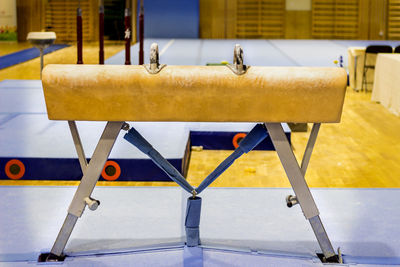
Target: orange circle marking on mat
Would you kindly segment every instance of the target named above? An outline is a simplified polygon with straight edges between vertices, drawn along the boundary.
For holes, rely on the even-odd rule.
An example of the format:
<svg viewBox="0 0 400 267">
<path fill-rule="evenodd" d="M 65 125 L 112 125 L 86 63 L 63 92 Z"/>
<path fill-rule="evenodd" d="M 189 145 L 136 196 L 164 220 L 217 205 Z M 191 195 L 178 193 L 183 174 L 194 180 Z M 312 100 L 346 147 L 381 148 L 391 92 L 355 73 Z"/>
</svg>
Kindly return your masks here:
<svg viewBox="0 0 400 267">
<path fill-rule="evenodd" d="M 5 172 L 8 178 L 15 180 L 22 178 L 25 173 L 25 167 L 23 163 L 20 160 L 14 159 L 10 160 L 9 160 L 5 166 Z M 19 171 L 17 173 L 13 173 L 11 170 L 11 166 L 12 168 L 14 164 L 15 165 L 18 167 L 19 167 Z"/>
<path fill-rule="evenodd" d="M 233 137 L 232 142 L 235 149 L 239 146 L 239 142 L 245 137 L 246 137 L 246 133 L 238 133 Z"/>
<path fill-rule="evenodd" d="M 101 175 L 104 179 L 109 181 L 113 181 L 118 179 L 121 173 L 121 169 L 118 163 L 110 160 L 106 162 Z M 112 175 L 110 175 L 106 173 L 106 168 L 108 167 L 114 167 L 115 169 L 115 173 Z"/>
</svg>

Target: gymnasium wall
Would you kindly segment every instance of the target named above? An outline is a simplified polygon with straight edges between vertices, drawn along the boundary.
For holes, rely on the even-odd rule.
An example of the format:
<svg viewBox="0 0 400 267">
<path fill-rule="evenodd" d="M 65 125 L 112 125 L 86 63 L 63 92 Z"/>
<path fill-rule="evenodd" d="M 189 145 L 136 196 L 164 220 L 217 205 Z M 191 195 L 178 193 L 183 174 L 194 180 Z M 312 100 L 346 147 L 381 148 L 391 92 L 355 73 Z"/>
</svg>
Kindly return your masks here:
<svg viewBox="0 0 400 267">
<path fill-rule="evenodd" d="M 199 38 L 199 0 L 144 0 L 145 12 L 145 38 Z M 29 31 L 51 30 L 56 32 L 58 41 L 76 41 L 76 10 L 79 0 L 17 0 L 18 14 L 18 24 L 22 30 L 19 34 L 19 40 L 24 41 Z M 98 0 L 80 0 L 80 4 L 83 12 L 83 39 L 86 41 L 94 41 L 98 40 Z M 115 6 L 121 5 L 125 6 L 125 0 L 104 0 L 106 19 L 113 16 L 115 12 Z M 135 17 L 140 0 L 130 0 L 132 8 L 132 23 L 134 26 L 137 21 Z M 120 15 L 122 20 L 117 23 L 123 23 L 123 9 Z M 133 40 L 136 40 L 136 32 L 133 30 Z"/>
<path fill-rule="evenodd" d="M 285 25 L 285 30 L 284 35 L 286 39 L 312 39 L 311 32 L 311 24 L 312 18 L 311 16 L 312 0 L 286 0 Z"/>
<path fill-rule="evenodd" d="M 167 0 L 144 0 L 145 6 L 145 37 L 166 38 L 265 38 L 296 39 L 356 39 L 369 40 L 400 39 L 400 0 Z M 78 0 L 16 0 L 17 12 L 18 41 L 25 41 L 28 32 L 46 29 L 56 31 L 59 42 L 76 40 L 75 16 Z M 81 0 L 81 4 L 84 10 L 84 40 L 95 42 L 98 38 L 98 15 L 97 10 L 98 0 Z M 132 0 L 133 14 L 135 14 L 138 0 Z M 137 20 L 133 17 L 133 25 Z"/>
<path fill-rule="evenodd" d="M 17 0 L 16 5 L 17 3 L 17 33 L 18 41 L 26 41 L 27 34 L 32 31 L 40 31 L 44 29 L 44 13 L 45 1 L 41 0 Z"/>
<path fill-rule="evenodd" d="M 17 40 L 16 29 L 17 31 L 16 25 L 17 27 L 16 14 L 16 0 L 2 0 L 0 7 L 0 41 L 13 41 Z"/>
<path fill-rule="evenodd" d="M 199 38 L 199 0 L 153 0 L 149 1 L 144 0 L 144 5 L 145 19 L 144 38 Z M 138 1 L 138 13 L 140 1 Z"/>
<path fill-rule="evenodd" d="M 400 0 L 200 0 L 200 38 L 264 38 L 307 39 L 354 39 L 369 40 L 400 39 Z"/>
</svg>

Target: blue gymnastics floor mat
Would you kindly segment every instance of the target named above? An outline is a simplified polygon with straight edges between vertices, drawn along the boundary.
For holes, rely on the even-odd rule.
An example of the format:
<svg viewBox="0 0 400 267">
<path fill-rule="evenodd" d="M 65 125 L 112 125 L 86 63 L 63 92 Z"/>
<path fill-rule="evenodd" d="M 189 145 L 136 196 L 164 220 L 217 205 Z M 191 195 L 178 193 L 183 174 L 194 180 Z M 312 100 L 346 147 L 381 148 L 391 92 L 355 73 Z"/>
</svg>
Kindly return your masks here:
<svg viewBox="0 0 400 267">
<path fill-rule="evenodd" d="M 2 69 L 21 63 L 35 58 L 40 56 L 40 54 L 39 49 L 35 48 L 28 48 L 30 49 L 26 49 L 0 57 L 0 69 Z M 52 45 L 44 50 L 44 54 L 47 54 L 55 51 L 70 46 L 66 44 L 54 44 L 56 45 Z"/>
<path fill-rule="evenodd" d="M 102 202 L 97 212 L 85 212 L 73 232 L 65 252 L 68 256 L 64 262 L 54 264 L 66 266 L 194 266 L 194 260 L 201 259 L 204 266 L 355 266 L 400 266 L 400 244 L 398 223 L 400 216 L 398 205 L 399 189 L 311 189 L 321 213 L 321 218 L 335 248 L 340 246 L 345 264 L 322 264 L 316 256 L 320 249 L 311 228 L 298 207 L 288 209 L 283 198 L 293 190 L 286 188 L 209 188 L 202 193 L 203 200 L 200 224 L 201 246 L 189 255 L 184 243 L 186 239 L 183 228 L 188 194 L 177 187 L 130 187 L 108 186 L 95 188 L 94 195 Z M 25 187 L 0 186 L 0 226 L 0 266 L 36 266 L 44 263 L 36 263 L 40 253 L 49 251 L 62 223 L 69 203 L 76 187 L 49 187 L 45 186 Z"/>
</svg>

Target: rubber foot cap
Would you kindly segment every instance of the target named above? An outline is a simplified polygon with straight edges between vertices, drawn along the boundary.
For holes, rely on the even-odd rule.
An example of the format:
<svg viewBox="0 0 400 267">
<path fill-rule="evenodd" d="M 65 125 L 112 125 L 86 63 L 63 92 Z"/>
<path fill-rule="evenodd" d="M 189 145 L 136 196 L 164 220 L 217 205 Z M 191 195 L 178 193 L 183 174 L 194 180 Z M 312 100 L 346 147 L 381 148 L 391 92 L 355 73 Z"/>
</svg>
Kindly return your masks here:
<svg viewBox="0 0 400 267">
<path fill-rule="evenodd" d="M 41 253 L 38 258 L 38 262 L 61 262 L 65 260 L 66 256 L 67 255 L 64 255 L 58 256 L 52 253 Z"/>
<path fill-rule="evenodd" d="M 331 257 L 327 258 L 325 257 L 323 253 L 317 253 L 318 258 L 320 259 L 322 263 L 339 263 L 339 259 L 338 255 L 335 255 Z"/>
</svg>

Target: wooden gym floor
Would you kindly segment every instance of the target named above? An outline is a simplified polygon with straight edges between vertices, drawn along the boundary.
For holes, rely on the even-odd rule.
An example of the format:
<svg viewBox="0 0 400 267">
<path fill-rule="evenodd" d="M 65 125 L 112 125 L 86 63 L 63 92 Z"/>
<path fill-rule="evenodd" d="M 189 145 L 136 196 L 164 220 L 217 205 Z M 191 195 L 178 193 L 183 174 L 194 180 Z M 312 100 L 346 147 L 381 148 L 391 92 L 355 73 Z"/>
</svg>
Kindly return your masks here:
<svg viewBox="0 0 400 267">
<path fill-rule="evenodd" d="M 311 160 L 306 176 L 307 181 L 311 187 L 349 188 L 400 188 L 400 118 L 390 113 L 382 105 L 370 101 L 371 94 L 362 92 L 358 93 L 348 89 L 346 95 L 342 118 L 342 122 L 338 124 L 323 124 Z M 220 187 L 286 187 L 290 186 L 275 151 L 253 151 L 241 158 L 224 173 L 213 185 Z M 188 176 L 189 183 L 196 185 L 232 152 L 230 151 L 192 151 Z M 39 79 L 39 58 L 0 70 L 0 80 L 11 79 Z M 45 64 L 58 63 L 76 63 L 76 45 L 52 53 L 45 56 Z M 292 144 L 298 160 L 300 161 L 305 148 L 310 130 L 306 133 L 292 133 Z M 84 44 L 84 63 L 96 65 L 98 57 L 98 49 L 97 44 Z M 154 182 L 99 182 L 99 185 L 174 186 L 172 183 Z M 22 43 L 17 45 L 0 43 L 0 56 L 30 47 L 30 45 Z M 106 43 L 105 56 L 107 58 L 123 49 L 123 43 Z M 0 185 L 46 185 L 45 181 L 1 181 Z M 51 182 L 50 185 L 75 185 L 79 182 Z"/>
</svg>

